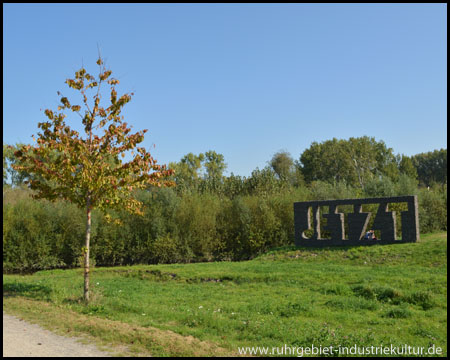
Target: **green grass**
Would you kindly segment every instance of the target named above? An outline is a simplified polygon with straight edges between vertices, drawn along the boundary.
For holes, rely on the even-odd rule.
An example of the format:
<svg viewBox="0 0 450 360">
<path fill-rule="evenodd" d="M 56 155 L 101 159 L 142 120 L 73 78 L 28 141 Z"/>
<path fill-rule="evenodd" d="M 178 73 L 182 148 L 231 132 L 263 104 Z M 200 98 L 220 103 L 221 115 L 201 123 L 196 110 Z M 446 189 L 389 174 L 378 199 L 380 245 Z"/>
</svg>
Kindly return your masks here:
<svg viewBox="0 0 450 360">
<path fill-rule="evenodd" d="M 71 314 L 64 328 L 81 334 L 86 333 L 105 342 L 129 346 L 130 351 L 146 351 L 154 355 L 213 355 L 236 354 L 238 347 L 257 346 L 275 347 L 320 345 L 325 346 L 377 346 L 382 345 L 440 346 L 447 355 L 447 233 L 423 235 L 419 243 L 363 247 L 318 249 L 287 247 L 276 249 L 251 261 L 102 268 L 95 268 L 91 274 L 93 300 L 87 307 L 81 301 L 83 278 L 81 269 L 44 271 L 25 276 L 3 275 L 4 310 L 53 328 L 63 328 L 57 319 L 51 321 L 52 313 Z M 114 324 L 116 335 L 105 324 Z M 74 325 L 84 323 L 91 318 L 90 326 Z M 146 328 L 153 336 L 146 337 Z M 136 342 L 134 336 L 140 334 Z"/>
</svg>

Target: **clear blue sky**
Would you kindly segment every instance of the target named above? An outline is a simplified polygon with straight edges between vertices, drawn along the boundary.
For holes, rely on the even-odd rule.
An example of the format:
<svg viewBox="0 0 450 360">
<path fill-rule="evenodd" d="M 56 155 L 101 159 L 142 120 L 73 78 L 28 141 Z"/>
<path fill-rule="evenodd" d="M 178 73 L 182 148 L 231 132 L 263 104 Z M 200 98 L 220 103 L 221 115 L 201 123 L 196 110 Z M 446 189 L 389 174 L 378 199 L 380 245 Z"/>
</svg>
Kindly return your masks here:
<svg viewBox="0 0 450 360">
<path fill-rule="evenodd" d="M 88 72 L 97 73 L 97 42 L 108 67 L 119 80 L 118 93 L 135 92 L 133 99 L 124 109 L 125 120 L 136 130 L 149 129 L 143 144 L 161 164 L 180 160 L 183 155 L 214 150 L 224 155 L 228 167 L 227 172 L 247 176 L 257 167 L 263 168 L 278 150 L 288 150 L 295 160 L 314 141 L 320 142 L 334 137 L 345 139 L 367 135 L 383 141 L 398 154 L 411 155 L 447 147 L 447 4 L 372 4 L 368 5 L 326 4 L 3 4 L 3 141 L 10 144 L 18 142 L 31 143 L 31 135 L 38 132 L 37 123 L 46 119 L 41 109 L 56 109 L 58 102 L 57 90 L 68 93 L 66 81 L 83 63 Z"/>
</svg>

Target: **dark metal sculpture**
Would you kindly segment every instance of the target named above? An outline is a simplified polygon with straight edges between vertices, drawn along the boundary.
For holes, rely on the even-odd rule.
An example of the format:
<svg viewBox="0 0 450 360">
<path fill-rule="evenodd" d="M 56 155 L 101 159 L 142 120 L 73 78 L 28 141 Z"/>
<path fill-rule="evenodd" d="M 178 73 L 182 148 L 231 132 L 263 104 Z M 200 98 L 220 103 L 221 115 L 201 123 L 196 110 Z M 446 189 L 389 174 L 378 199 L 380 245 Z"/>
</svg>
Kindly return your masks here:
<svg viewBox="0 0 450 360">
<path fill-rule="evenodd" d="M 397 197 L 334 200 L 299 202 L 294 203 L 295 246 L 314 246 L 359 245 L 385 244 L 415 242 L 419 240 L 419 225 L 417 196 L 401 196 Z M 364 238 L 370 218 L 372 214 L 368 212 L 362 212 L 362 204 L 380 204 L 372 226 L 372 230 L 380 230 L 381 234 L 380 239 L 370 240 Z M 402 230 L 401 241 L 396 238 L 396 216 L 395 211 L 388 211 L 388 203 L 406 203 L 409 210 L 401 212 Z M 320 210 L 321 206 L 329 206 L 329 212 L 322 215 L 327 219 L 327 224 L 322 228 L 332 234 L 330 239 L 321 239 Z M 338 211 L 339 205 L 353 205 L 354 211 L 348 214 L 348 238 L 346 238 L 344 228 L 344 214 Z M 312 224 L 313 235 L 308 239 L 303 232 L 310 229 Z M 313 225 L 310 221 L 312 210 Z"/>
</svg>

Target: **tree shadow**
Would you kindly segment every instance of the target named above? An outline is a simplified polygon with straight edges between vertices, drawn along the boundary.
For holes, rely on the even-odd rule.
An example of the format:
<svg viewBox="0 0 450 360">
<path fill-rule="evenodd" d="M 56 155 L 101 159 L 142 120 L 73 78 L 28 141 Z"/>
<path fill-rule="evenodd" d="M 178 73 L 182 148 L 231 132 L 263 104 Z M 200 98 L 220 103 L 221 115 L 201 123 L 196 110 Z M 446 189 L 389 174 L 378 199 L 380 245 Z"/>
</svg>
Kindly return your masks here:
<svg viewBox="0 0 450 360">
<path fill-rule="evenodd" d="M 62 302 L 63 304 L 76 305 L 82 305 L 86 304 L 86 303 L 83 296 L 74 296 L 63 299 Z"/>
<path fill-rule="evenodd" d="M 401 239 L 398 239 L 394 242 L 384 242 L 379 240 L 377 241 L 373 240 L 364 242 L 361 241 L 361 244 L 337 245 L 328 245 L 324 246 L 318 243 L 317 246 L 309 245 L 310 246 L 305 246 L 287 245 L 268 249 L 266 252 L 279 252 L 296 251 L 298 250 L 306 252 L 318 252 L 337 251 L 348 250 L 361 247 L 362 248 L 367 247 L 391 245 L 395 245 L 410 244 L 409 242 L 402 242 Z M 317 240 L 315 241 L 319 242 L 322 240 Z M 343 241 L 348 241 L 347 239 Z"/>
<path fill-rule="evenodd" d="M 33 284 L 28 284 L 13 282 L 15 283 L 3 283 L 3 297 L 16 297 L 21 296 L 29 298 L 38 299 L 46 299 L 51 294 L 51 290 L 48 286 Z"/>
</svg>

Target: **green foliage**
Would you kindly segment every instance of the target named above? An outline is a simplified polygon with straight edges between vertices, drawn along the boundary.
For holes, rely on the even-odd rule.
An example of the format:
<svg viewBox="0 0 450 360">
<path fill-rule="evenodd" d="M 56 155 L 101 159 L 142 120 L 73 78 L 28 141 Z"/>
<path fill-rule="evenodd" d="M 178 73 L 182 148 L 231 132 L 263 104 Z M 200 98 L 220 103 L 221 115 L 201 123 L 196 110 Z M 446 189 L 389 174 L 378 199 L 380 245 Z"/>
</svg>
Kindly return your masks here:
<svg viewBox="0 0 450 360">
<path fill-rule="evenodd" d="M 395 187 L 395 192 L 397 196 L 412 195 L 417 195 L 418 193 L 418 182 L 415 178 L 411 177 L 405 173 L 401 173 Z"/>
<path fill-rule="evenodd" d="M 181 191 L 187 191 L 195 187 L 197 181 L 200 177 L 199 171 L 200 171 L 202 164 L 201 164 L 204 159 L 204 154 L 200 154 L 197 156 L 192 153 L 188 153 L 177 163 L 169 163 L 169 168 L 174 170 L 174 177 L 177 187 Z"/>
<path fill-rule="evenodd" d="M 75 264 L 75 254 L 72 249 L 78 245 L 78 252 L 80 252 L 83 230 L 80 235 L 76 214 L 70 212 L 63 204 L 59 204 L 59 208 L 47 202 L 39 202 L 26 198 L 22 198 L 13 205 L 3 207 L 3 253 L 4 271 L 19 271 L 24 272 L 63 267 Z"/>
<path fill-rule="evenodd" d="M 209 261 L 250 259 L 272 248 L 293 244 L 294 235 L 292 203 L 299 201 L 394 196 L 418 194 L 419 201 L 420 233 L 426 233 L 447 229 L 447 199 L 446 184 L 436 184 L 428 188 L 419 188 L 411 166 L 412 160 L 405 156 L 397 156 L 389 165 L 399 164 L 397 169 L 380 166 L 375 177 L 366 172 L 363 190 L 356 175 L 353 185 L 344 179 L 331 181 L 304 179 L 298 161 L 292 166 L 288 153 L 279 152 L 273 156 L 271 165 L 261 169 L 255 169 L 249 177 L 232 175 L 223 177 L 223 172 L 226 167 L 223 156 L 213 151 L 197 155 L 187 154 L 179 162 L 170 165 L 176 171 L 171 178 L 179 185 L 174 188 L 159 188 L 151 186 L 141 189 L 133 189 L 132 196 L 142 204 L 143 216 L 136 216 L 123 209 L 103 212 L 93 211 L 92 259 L 98 266 Z M 83 218 L 85 214 L 68 203 L 58 200 L 52 205 L 34 201 L 28 197 L 33 191 L 20 184 L 13 187 L 3 186 L 4 214 L 4 269 L 19 271 L 41 268 L 78 266 L 84 232 Z M 346 140 L 332 140 L 325 146 L 316 144 L 311 147 L 329 151 L 339 148 L 346 149 L 368 143 L 380 148 L 378 154 L 383 158 L 390 158 L 390 152 L 382 142 L 378 143 L 368 138 Z M 401 236 L 400 212 L 406 210 L 405 204 L 390 204 L 389 209 L 397 213 L 397 235 Z M 27 224 L 40 216 L 51 219 L 47 222 Z M 377 212 L 377 205 L 365 205 L 363 211 Z M 113 168 L 115 163 L 114 155 L 104 158 Z M 27 204 L 27 211 L 18 211 L 19 203 Z M 122 225 L 118 227 L 111 223 L 111 219 L 119 219 Z M 352 211 L 352 207 L 343 207 L 339 209 L 346 214 Z M 24 216 L 20 222 L 11 215 L 13 211 L 19 219 Z M 366 153 L 361 150 L 356 156 L 362 157 Z M 34 239 L 32 243 L 27 240 L 21 245 L 22 239 Z M 355 259 L 356 253 L 349 252 L 349 256 Z M 50 257 L 49 249 L 55 253 Z M 283 169 L 284 160 L 288 166 Z M 369 228 L 374 219 L 372 215 Z"/>
<path fill-rule="evenodd" d="M 282 190 L 284 188 L 285 190 L 288 185 L 284 182 L 278 181 L 275 172 L 271 168 L 267 167 L 261 170 L 257 168 L 252 172 L 250 177 L 244 180 L 246 194 L 251 195 L 267 196 Z"/>
<path fill-rule="evenodd" d="M 416 179 L 418 178 L 418 175 L 417 170 L 411 157 L 409 157 L 405 155 L 401 155 L 401 158 L 399 164 L 399 169 L 400 173 L 405 175 L 409 177 L 409 178 Z"/>
<path fill-rule="evenodd" d="M 305 180 L 309 183 L 316 180 L 326 181 L 332 183 L 345 181 L 348 185 L 357 186 L 364 189 L 367 182 L 376 175 L 385 175 L 395 180 L 399 171 L 397 167 L 396 159 L 391 148 L 387 148 L 383 141 L 377 141 L 373 138 L 365 136 L 358 138 L 351 138 L 348 140 L 339 140 L 335 138 L 320 143 L 314 142 L 301 155 L 298 163 L 301 167 Z"/>
<path fill-rule="evenodd" d="M 17 151 L 22 148 L 24 144 L 17 143 L 15 146 L 3 144 L 3 183 L 4 185 L 8 183 L 8 177 L 10 185 L 15 186 L 19 186 L 29 180 L 36 176 L 24 170 L 16 170 L 13 165 L 18 165 L 20 161 L 14 154 Z M 32 151 L 28 151 L 29 155 Z"/>
<path fill-rule="evenodd" d="M 183 262 L 183 257 L 180 250 L 181 248 L 178 240 L 168 234 L 163 236 L 156 238 L 149 248 L 150 256 L 151 254 L 150 263 L 166 263 L 168 264 L 173 263 Z"/>
<path fill-rule="evenodd" d="M 311 199 L 316 200 L 322 200 L 343 199 L 354 198 L 357 190 L 347 185 L 343 182 L 339 182 L 332 184 L 322 181 L 318 180 L 312 182 L 310 186 Z"/>
<path fill-rule="evenodd" d="M 181 246 L 188 261 L 190 256 L 202 260 L 210 260 L 217 241 L 216 232 L 216 219 L 220 206 L 220 201 L 217 196 L 206 194 L 196 196 L 197 195 L 185 195 L 177 208 L 175 216 L 175 220 L 178 225 L 179 240 L 183 246 Z"/>
<path fill-rule="evenodd" d="M 292 177 L 294 170 L 294 162 L 290 154 L 286 151 L 280 151 L 275 153 L 269 163 L 272 168 L 277 175 L 280 180 L 288 180 Z"/>
<path fill-rule="evenodd" d="M 136 191 L 135 197 L 144 204 L 144 216 L 129 214 L 125 211 L 104 214 L 99 211 L 93 211 L 92 241 L 91 257 L 98 266 L 115 266 L 120 265 L 229 260 L 247 260 L 273 248 L 293 244 L 294 234 L 292 202 L 309 200 L 357 198 L 360 191 L 341 182 L 334 185 L 316 180 L 308 187 L 295 188 L 281 187 L 276 190 L 259 185 L 253 188 L 245 188 L 249 183 L 238 179 L 235 184 L 245 195 L 240 195 L 238 191 L 227 196 L 209 191 L 181 193 L 175 188 L 156 188 Z M 82 240 L 85 231 L 84 220 L 85 213 L 74 205 L 63 201 L 49 202 L 33 200 L 29 196 L 31 190 L 24 188 L 4 188 L 4 208 L 3 237 L 4 270 L 29 271 L 42 268 L 78 266 L 78 259 L 81 254 Z M 415 181 L 401 174 L 398 184 L 381 180 L 369 186 L 363 196 L 377 196 L 410 194 L 414 191 L 418 193 L 420 230 L 421 234 L 447 229 L 447 209 L 446 186 L 436 186 L 427 190 L 414 188 Z M 389 209 L 397 213 L 398 236 L 401 236 L 400 212 L 406 210 L 405 204 L 392 204 Z M 106 219 L 106 214 L 121 220 L 122 226 L 117 226 Z M 363 210 L 376 212 L 377 206 L 367 205 Z M 354 210 L 343 207 L 339 210 L 346 213 Z M 258 176 L 251 179 L 257 184 Z M 349 252 L 354 259 L 357 253 Z"/>
<path fill-rule="evenodd" d="M 397 319 L 399 318 L 402 319 L 408 318 L 412 316 L 412 312 L 405 306 L 401 306 L 399 307 L 395 307 L 391 309 L 390 309 L 385 313 L 381 316 L 385 317 Z"/>
<path fill-rule="evenodd" d="M 419 210 L 420 232 L 429 232 L 447 229 L 447 185 L 437 186 L 433 189 L 421 189 L 419 193 Z"/>
<path fill-rule="evenodd" d="M 224 172 L 227 166 L 224 161 L 224 156 L 215 152 L 211 150 L 205 153 L 205 161 L 204 166 L 206 170 L 206 179 L 213 181 L 221 181 L 223 176 L 223 172 Z"/>
<path fill-rule="evenodd" d="M 395 196 L 395 185 L 393 181 L 388 177 L 380 177 L 369 180 L 366 184 L 364 191 L 366 197 L 386 197 Z"/>
<path fill-rule="evenodd" d="M 426 186 L 430 186 L 434 183 L 447 183 L 447 149 L 440 149 L 425 153 L 418 154 L 412 157 L 412 161 L 417 170 L 418 178 L 421 184 Z"/>
<path fill-rule="evenodd" d="M 195 191 L 206 192 L 223 193 L 224 189 L 224 178 L 223 173 L 227 166 L 224 160 L 224 156 L 211 150 L 197 155 L 190 153 L 186 154 L 178 163 L 171 162 L 168 167 L 176 173 L 171 177 L 177 185 L 177 190 L 179 193 L 183 193 Z"/>
</svg>

